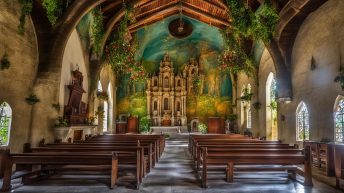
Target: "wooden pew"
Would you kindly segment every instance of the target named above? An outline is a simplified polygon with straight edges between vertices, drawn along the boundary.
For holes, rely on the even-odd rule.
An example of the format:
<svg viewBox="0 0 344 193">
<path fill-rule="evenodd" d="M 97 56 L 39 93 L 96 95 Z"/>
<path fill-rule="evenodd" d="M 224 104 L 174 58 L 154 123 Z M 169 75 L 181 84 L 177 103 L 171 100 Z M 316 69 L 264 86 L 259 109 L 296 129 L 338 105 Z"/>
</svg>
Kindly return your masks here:
<svg viewBox="0 0 344 193">
<path fill-rule="evenodd" d="M 234 165 L 238 165 L 291 165 L 304 164 L 304 174 L 305 180 L 304 184 L 307 186 L 311 186 L 313 185 L 312 181 L 310 151 L 309 147 L 305 149 L 305 155 L 295 154 L 282 154 L 277 152 L 273 152 L 269 151 L 265 152 L 245 154 L 238 153 L 228 154 L 214 154 L 208 155 L 207 147 L 203 147 L 202 152 L 203 152 L 202 157 L 202 186 L 206 189 L 208 181 L 207 178 L 207 171 L 209 166 L 214 165 L 227 165 L 227 172 L 226 170 L 227 177 L 227 181 L 233 181 Z"/>
<path fill-rule="evenodd" d="M 147 157 L 148 165 L 147 171 L 150 171 L 154 166 L 157 161 L 158 157 L 156 157 L 157 152 L 154 152 L 153 145 L 150 143 L 143 143 L 143 144 L 139 141 L 135 142 L 117 143 L 73 143 L 69 144 L 67 143 L 51 144 L 47 144 L 41 147 L 44 148 L 77 148 L 75 149 L 82 148 L 95 148 L 99 150 L 104 150 L 104 151 L 108 150 L 112 148 L 117 148 L 117 150 L 124 149 L 126 149 L 126 147 L 131 148 L 141 147 L 143 148 L 142 155 L 142 160 L 144 160 L 144 157 Z"/>
<path fill-rule="evenodd" d="M 304 143 L 304 147 L 309 146 L 310 146 L 311 149 L 312 161 L 313 166 L 324 170 L 327 176 L 334 176 L 334 150 L 334 145 L 330 143 L 317 142 L 313 141 L 305 141 Z"/>
<path fill-rule="evenodd" d="M 222 154 L 221 155 L 227 156 L 225 155 L 240 154 L 244 155 L 248 154 L 252 154 L 269 153 L 274 153 L 278 152 L 280 154 L 300 154 L 304 151 L 301 149 L 296 149 L 292 148 L 286 149 L 279 149 L 273 148 L 269 149 L 262 147 L 252 147 L 242 148 L 244 147 L 238 148 L 230 148 L 218 147 L 214 148 L 210 147 L 207 147 L 207 155 L 209 156 Z M 201 147 L 196 162 L 197 169 L 199 169 L 202 162 L 203 155 L 203 151 L 201 151 L 205 148 Z"/>
<path fill-rule="evenodd" d="M 115 184 L 117 179 L 118 167 L 118 158 L 115 153 L 109 154 L 81 154 L 73 152 L 74 153 L 56 153 L 52 154 L 40 153 L 32 153 L 10 154 L 4 155 L 3 163 L 5 166 L 4 176 L 3 180 L 3 184 L 1 190 L 3 192 L 10 191 L 11 187 L 11 182 L 12 170 L 13 164 L 42 165 L 106 165 L 110 166 L 111 170 L 111 177 L 110 188 L 113 188 Z"/>
<path fill-rule="evenodd" d="M 344 144 L 335 144 L 334 147 L 334 164 L 335 168 L 336 186 L 338 188 L 340 188 L 340 179 L 344 177 Z"/>
</svg>

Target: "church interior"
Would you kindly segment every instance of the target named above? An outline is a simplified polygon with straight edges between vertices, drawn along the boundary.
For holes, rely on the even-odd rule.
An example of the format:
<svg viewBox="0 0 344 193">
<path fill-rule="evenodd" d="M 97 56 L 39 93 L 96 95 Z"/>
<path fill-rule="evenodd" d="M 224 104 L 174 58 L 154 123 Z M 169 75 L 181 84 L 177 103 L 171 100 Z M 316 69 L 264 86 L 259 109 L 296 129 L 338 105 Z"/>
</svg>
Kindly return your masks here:
<svg viewBox="0 0 344 193">
<path fill-rule="evenodd" d="M 281 192 L 292 193 L 336 193 L 344 190 L 344 1 L 340 0 L 0 0 L 0 192 L 31 193 L 90 193 L 97 192 L 120 193 L 208 193 L 222 192 L 245 193 Z"/>
</svg>

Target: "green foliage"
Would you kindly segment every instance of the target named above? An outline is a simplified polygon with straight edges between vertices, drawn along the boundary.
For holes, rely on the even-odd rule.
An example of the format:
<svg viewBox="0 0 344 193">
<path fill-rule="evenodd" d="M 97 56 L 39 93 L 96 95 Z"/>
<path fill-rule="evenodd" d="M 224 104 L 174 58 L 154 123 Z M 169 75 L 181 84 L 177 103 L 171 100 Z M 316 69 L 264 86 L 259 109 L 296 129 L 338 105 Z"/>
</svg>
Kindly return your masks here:
<svg viewBox="0 0 344 193">
<path fill-rule="evenodd" d="M 272 111 L 278 110 L 277 109 L 277 107 L 278 105 L 276 100 L 272 100 L 274 101 L 271 101 L 270 106 L 269 106 Z"/>
<path fill-rule="evenodd" d="M 22 6 L 21 13 L 19 21 L 20 22 L 18 26 L 18 31 L 17 29 L 18 34 L 23 35 L 24 35 L 25 31 L 26 16 L 27 17 L 31 13 L 33 5 L 33 0 L 18 0 L 19 2 Z"/>
<path fill-rule="evenodd" d="M 244 46 L 242 42 L 247 39 L 250 39 L 254 41 L 261 41 L 268 43 L 271 39 L 276 26 L 279 20 L 279 16 L 276 10 L 272 6 L 270 1 L 266 0 L 262 5 L 255 13 L 247 7 L 245 5 L 243 1 L 233 0 L 227 0 L 227 4 L 229 8 L 229 16 L 232 21 L 231 28 L 226 29 L 223 33 L 223 37 L 225 42 L 225 48 L 223 52 L 222 56 L 219 60 L 219 68 L 224 71 L 235 74 L 239 72 L 244 72 L 249 76 L 254 75 L 257 67 L 252 58 L 252 56 L 248 56 L 245 51 Z"/>
<path fill-rule="evenodd" d="M 50 22 L 53 27 L 56 23 L 59 17 L 62 15 L 63 11 L 63 1 L 61 0 L 43 0 L 42 4 L 43 6 L 46 10 L 47 15 L 48 19 Z"/>
<path fill-rule="evenodd" d="M 235 114 L 229 114 L 231 115 L 227 115 L 229 116 L 227 117 L 229 121 L 231 121 L 232 122 L 237 120 L 237 115 Z"/>
<path fill-rule="evenodd" d="M 31 94 L 25 99 L 26 101 L 29 105 L 33 105 L 37 103 L 38 102 L 40 102 L 40 98 L 39 100 L 35 94 Z"/>
<path fill-rule="evenodd" d="M 105 114 L 104 107 L 100 106 L 98 106 L 98 108 L 96 112 L 95 113 L 96 116 L 98 116 L 98 120 L 103 120 L 105 117 L 104 112 Z"/>
<path fill-rule="evenodd" d="M 258 102 L 253 103 L 253 107 L 257 110 L 259 110 L 261 107 L 261 103 L 257 101 Z"/>
<path fill-rule="evenodd" d="M 106 101 L 109 99 L 108 93 L 103 91 L 98 91 L 97 94 L 97 98 L 101 100 Z"/>
<path fill-rule="evenodd" d="M 251 101 L 253 94 L 253 92 L 252 94 L 248 88 L 244 88 L 243 91 L 242 96 L 238 99 L 242 101 L 248 101 L 246 102 Z"/>
<path fill-rule="evenodd" d="M 198 131 L 202 133 L 202 134 L 206 134 L 207 132 L 207 126 L 203 123 L 199 123 L 198 126 Z"/>
<path fill-rule="evenodd" d="M 95 53 L 99 56 L 101 52 L 101 45 L 104 34 L 104 30 L 103 17 L 102 12 L 100 7 L 96 7 L 98 8 L 93 9 L 91 13 L 93 17 L 93 20 L 91 26 L 91 39 L 93 43 L 93 47 L 94 53 Z"/>
<path fill-rule="evenodd" d="M 193 90 L 194 94 L 198 94 L 200 85 L 201 85 L 201 79 L 199 75 L 195 73 L 192 77 Z"/>
<path fill-rule="evenodd" d="M 60 116 L 56 119 L 55 126 L 56 127 L 67 127 L 68 125 L 68 120 Z"/>
<path fill-rule="evenodd" d="M 143 133 L 150 132 L 150 127 L 151 121 L 148 116 L 144 116 L 140 118 L 139 129 L 140 129 L 140 133 Z"/>
<path fill-rule="evenodd" d="M 341 67 L 339 71 L 339 75 L 335 77 L 334 82 L 339 82 L 341 86 L 342 90 L 344 90 L 344 69 Z"/>
<path fill-rule="evenodd" d="M 4 70 L 9 68 L 11 64 L 8 58 L 8 54 L 5 52 L 3 56 L 0 61 L 0 70 Z"/>
<path fill-rule="evenodd" d="M 0 105 L 0 145 L 6 145 L 8 142 L 8 133 L 10 128 L 9 127 L 10 121 L 10 117 L 7 117 L 6 113 L 4 113 L 6 107 L 6 103 L 4 103 Z"/>
</svg>

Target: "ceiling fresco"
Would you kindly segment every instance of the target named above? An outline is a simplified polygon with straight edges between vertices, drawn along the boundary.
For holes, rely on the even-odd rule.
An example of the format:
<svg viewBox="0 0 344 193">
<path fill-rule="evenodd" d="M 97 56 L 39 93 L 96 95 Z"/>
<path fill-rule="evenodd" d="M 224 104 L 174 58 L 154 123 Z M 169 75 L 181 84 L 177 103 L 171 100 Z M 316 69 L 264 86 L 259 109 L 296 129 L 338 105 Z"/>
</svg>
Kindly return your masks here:
<svg viewBox="0 0 344 193">
<path fill-rule="evenodd" d="M 223 49 L 223 40 L 219 29 L 199 21 L 183 16 L 183 19 L 192 24 L 193 30 L 192 34 L 185 38 L 181 39 L 176 38 L 171 35 L 168 29 L 168 27 L 171 21 L 179 17 L 180 16 L 171 16 L 163 20 L 143 28 L 136 32 L 139 44 L 137 59 L 143 61 L 146 68 L 150 73 L 154 72 L 158 70 L 159 63 L 163 56 L 166 52 L 170 55 L 173 61 L 176 72 L 180 70 L 182 66 L 188 62 L 191 58 L 195 58 L 206 71 L 212 64 L 212 66 L 217 64 L 217 59 L 218 55 Z"/>
</svg>

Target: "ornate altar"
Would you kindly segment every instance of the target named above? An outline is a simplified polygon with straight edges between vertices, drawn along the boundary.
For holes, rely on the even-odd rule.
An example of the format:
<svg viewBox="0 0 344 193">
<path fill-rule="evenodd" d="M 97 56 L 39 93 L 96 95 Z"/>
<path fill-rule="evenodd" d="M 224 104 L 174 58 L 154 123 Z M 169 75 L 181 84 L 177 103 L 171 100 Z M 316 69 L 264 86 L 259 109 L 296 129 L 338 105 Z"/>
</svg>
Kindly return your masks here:
<svg viewBox="0 0 344 193">
<path fill-rule="evenodd" d="M 192 93 L 193 84 L 192 83 L 194 75 L 198 74 L 198 70 L 199 68 L 196 60 L 192 59 L 190 61 L 183 69 L 182 73 L 174 73 L 173 63 L 170 56 L 166 53 L 160 63 L 159 73 L 153 75 L 147 82 L 147 109 L 148 115 L 152 120 L 152 126 L 187 126 L 186 107 L 186 101 L 187 95 L 191 95 Z"/>
<path fill-rule="evenodd" d="M 87 104 L 81 101 L 82 100 L 82 96 L 85 92 L 86 93 L 82 86 L 83 84 L 83 77 L 82 73 L 78 70 L 76 70 L 72 72 L 72 80 L 71 85 L 68 85 L 69 91 L 70 89 L 70 94 L 68 102 L 64 109 L 64 117 L 69 121 L 67 122 L 71 125 L 78 125 L 85 124 L 87 120 Z"/>
</svg>

